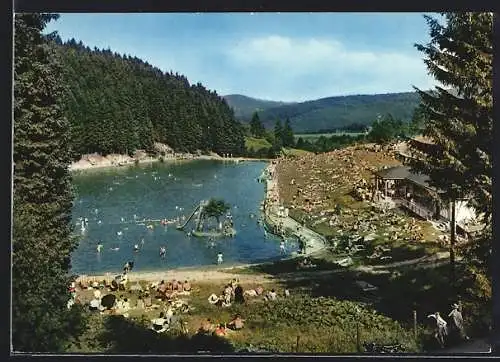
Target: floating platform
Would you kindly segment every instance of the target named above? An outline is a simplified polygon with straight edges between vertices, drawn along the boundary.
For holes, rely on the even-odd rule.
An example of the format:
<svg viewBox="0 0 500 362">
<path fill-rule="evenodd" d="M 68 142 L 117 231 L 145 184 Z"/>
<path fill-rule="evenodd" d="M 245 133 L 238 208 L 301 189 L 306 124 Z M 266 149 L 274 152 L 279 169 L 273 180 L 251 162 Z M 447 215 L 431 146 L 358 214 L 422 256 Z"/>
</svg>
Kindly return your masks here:
<svg viewBox="0 0 500 362">
<path fill-rule="evenodd" d="M 223 233 L 224 232 L 208 231 L 210 232 L 194 231 L 190 234 L 195 237 L 221 238 L 235 236 L 236 234 L 236 230 L 232 228 L 231 227 L 230 232 L 231 235 Z"/>
</svg>

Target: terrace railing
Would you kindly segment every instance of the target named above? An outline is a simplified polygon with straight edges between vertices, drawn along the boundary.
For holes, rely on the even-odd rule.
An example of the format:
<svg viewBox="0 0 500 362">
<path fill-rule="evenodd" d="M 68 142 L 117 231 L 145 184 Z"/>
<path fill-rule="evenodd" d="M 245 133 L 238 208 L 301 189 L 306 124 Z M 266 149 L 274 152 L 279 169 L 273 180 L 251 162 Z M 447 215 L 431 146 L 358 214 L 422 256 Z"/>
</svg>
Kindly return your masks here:
<svg viewBox="0 0 500 362">
<path fill-rule="evenodd" d="M 398 204 L 406 208 L 421 217 L 427 220 L 429 220 L 433 219 L 434 213 L 426 207 L 417 203 L 401 198 L 399 199 L 398 200 Z"/>
</svg>

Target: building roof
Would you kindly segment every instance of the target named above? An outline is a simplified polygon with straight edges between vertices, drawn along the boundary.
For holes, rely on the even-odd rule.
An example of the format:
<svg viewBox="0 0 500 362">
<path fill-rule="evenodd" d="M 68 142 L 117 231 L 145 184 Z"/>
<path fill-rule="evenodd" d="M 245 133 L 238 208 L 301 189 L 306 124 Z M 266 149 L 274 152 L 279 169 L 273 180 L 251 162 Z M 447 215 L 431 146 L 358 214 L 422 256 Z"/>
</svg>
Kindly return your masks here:
<svg viewBox="0 0 500 362">
<path fill-rule="evenodd" d="M 430 185 L 430 178 L 428 175 L 416 173 L 411 172 L 411 168 L 407 166 L 396 166 L 375 172 L 375 175 L 385 180 L 403 180 L 405 179 L 413 183 L 439 193 L 443 192 L 442 190 L 438 190 L 433 186 Z"/>
<path fill-rule="evenodd" d="M 375 175 L 383 179 L 392 180 L 401 180 L 407 178 L 410 173 L 410 168 L 407 166 L 394 166 L 396 167 L 392 167 L 385 169 L 380 170 L 376 172 L 375 171 Z"/>
</svg>

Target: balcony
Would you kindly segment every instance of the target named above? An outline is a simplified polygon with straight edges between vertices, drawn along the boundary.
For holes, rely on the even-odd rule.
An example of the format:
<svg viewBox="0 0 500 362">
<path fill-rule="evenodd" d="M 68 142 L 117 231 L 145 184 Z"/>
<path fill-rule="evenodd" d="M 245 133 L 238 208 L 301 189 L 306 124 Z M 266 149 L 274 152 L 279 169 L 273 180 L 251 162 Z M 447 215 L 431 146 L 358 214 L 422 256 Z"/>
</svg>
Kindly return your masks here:
<svg viewBox="0 0 500 362">
<path fill-rule="evenodd" d="M 434 212 L 426 207 L 420 204 L 414 202 L 410 202 L 409 200 L 402 198 L 395 198 L 394 201 L 398 206 L 402 206 L 410 211 L 426 220 L 430 220 L 434 219 Z"/>
</svg>

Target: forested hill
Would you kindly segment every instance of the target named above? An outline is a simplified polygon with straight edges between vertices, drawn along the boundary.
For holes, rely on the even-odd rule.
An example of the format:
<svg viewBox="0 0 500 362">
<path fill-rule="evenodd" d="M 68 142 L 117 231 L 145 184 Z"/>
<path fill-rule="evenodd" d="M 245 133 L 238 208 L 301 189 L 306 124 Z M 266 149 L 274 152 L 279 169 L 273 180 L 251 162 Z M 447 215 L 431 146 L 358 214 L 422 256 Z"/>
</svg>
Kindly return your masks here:
<svg viewBox="0 0 500 362">
<path fill-rule="evenodd" d="M 289 117 L 293 129 L 296 133 L 305 132 L 312 132 L 323 130 L 339 129 L 353 124 L 370 125 L 379 115 L 383 116 L 390 113 L 395 119 L 410 120 L 414 109 L 420 102 L 418 94 L 414 92 L 399 93 L 368 95 L 361 95 L 330 97 L 316 100 L 270 108 L 258 113 L 260 118 L 266 128 L 273 128 L 277 118 L 284 120 Z"/>
<path fill-rule="evenodd" d="M 186 77 L 178 74 L 166 73 L 136 57 L 123 56 L 108 50 L 91 49 L 73 39 L 63 44 L 58 37 L 51 42 L 55 49 L 60 61 L 67 91 L 67 96 L 63 103 L 65 113 L 71 124 L 72 155 L 75 159 L 84 154 L 98 152 L 103 154 L 116 153 L 131 153 L 137 149 L 152 150 L 153 142 L 165 143 L 180 152 L 209 151 L 239 155 L 244 152 L 244 138 L 242 125 L 235 120 L 233 112 L 224 99 L 214 91 L 209 91 L 200 84 L 190 85 Z"/>
<path fill-rule="evenodd" d="M 223 96 L 229 105 L 229 106 L 233 108 L 235 116 L 238 120 L 246 121 L 250 120 L 254 112 L 260 112 L 266 109 L 274 107 L 278 107 L 283 105 L 292 104 L 284 102 L 276 101 L 263 100 L 250 97 L 238 94 L 232 94 Z"/>
</svg>

